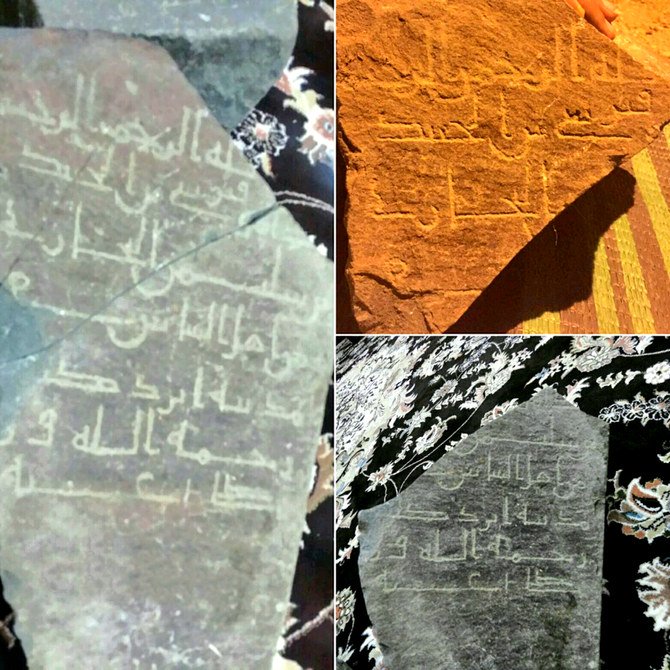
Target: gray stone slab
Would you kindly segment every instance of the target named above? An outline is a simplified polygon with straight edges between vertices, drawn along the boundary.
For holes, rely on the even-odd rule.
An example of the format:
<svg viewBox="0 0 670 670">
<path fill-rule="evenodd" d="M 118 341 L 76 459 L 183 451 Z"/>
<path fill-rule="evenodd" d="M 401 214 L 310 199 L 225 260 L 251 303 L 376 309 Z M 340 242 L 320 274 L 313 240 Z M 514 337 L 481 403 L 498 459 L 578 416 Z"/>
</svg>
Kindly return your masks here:
<svg viewBox="0 0 670 670">
<path fill-rule="evenodd" d="M 404 492 L 390 502 L 360 513 L 361 549 L 359 567 L 368 610 L 384 654 L 385 667 L 394 670 L 594 670 L 598 669 L 602 578 L 602 563 L 608 427 L 583 413 L 550 389 L 477 431 L 439 461 Z"/>
<path fill-rule="evenodd" d="M 54 28 L 111 31 L 119 34 L 141 36 L 156 42 L 168 50 L 191 83 L 199 92 L 219 122 L 227 129 L 233 129 L 276 82 L 291 55 L 297 35 L 297 0 L 18 0 L 23 7 L 23 15 L 45 27 Z"/>
<path fill-rule="evenodd" d="M 236 668 L 268 670 L 282 624 L 296 559 L 332 363 L 332 263 L 323 257 L 232 143 L 165 51 L 146 42 L 108 35 L 44 30 L 0 31 L 0 276 L 3 288 L 0 294 L 0 500 L 0 571 L 7 599 L 18 611 L 18 629 L 33 669 L 60 668 Z"/>
</svg>

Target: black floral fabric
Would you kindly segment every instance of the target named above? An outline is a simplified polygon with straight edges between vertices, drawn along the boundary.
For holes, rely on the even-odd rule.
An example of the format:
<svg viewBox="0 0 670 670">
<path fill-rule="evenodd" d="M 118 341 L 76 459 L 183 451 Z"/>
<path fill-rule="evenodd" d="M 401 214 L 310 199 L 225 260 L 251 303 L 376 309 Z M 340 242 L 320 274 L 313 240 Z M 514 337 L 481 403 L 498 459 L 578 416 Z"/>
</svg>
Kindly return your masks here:
<svg viewBox="0 0 670 670">
<path fill-rule="evenodd" d="M 334 175 L 334 135 L 335 127 L 334 102 L 334 6 L 322 0 L 298 0 L 299 32 L 293 55 L 277 83 L 231 134 L 236 145 L 256 167 L 274 191 L 278 202 L 286 206 L 323 254 L 333 259 Z"/>
<path fill-rule="evenodd" d="M 279 203 L 286 206 L 322 254 L 332 260 L 334 253 L 334 86 L 334 5 L 323 0 L 298 0 L 299 32 L 293 55 L 277 83 L 231 134 L 235 143 L 271 186 Z M 273 670 L 332 670 L 334 639 L 333 629 L 334 615 L 333 585 L 334 581 L 333 527 L 334 505 L 332 493 L 333 468 L 332 463 L 333 401 L 332 392 L 326 404 L 322 439 L 317 456 L 314 487 L 311 494 L 291 598 L 291 605 Z"/>
<path fill-rule="evenodd" d="M 333 463 L 334 459 L 333 440 L 333 389 L 331 385 L 323 425 L 323 432 L 317 453 L 313 484 L 310 492 L 304 530 L 297 563 L 291 597 L 291 601 L 273 670 L 332 670 L 334 659 L 334 553 L 333 540 L 334 532 Z"/>
<path fill-rule="evenodd" d="M 670 533 L 670 338 L 645 336 L 576 337 L 492 336 L 426 337 L 393 337 L 341 338 L 337 348 L 336 485 L 337 585 L 336 601 L 338 662 L 355 669 L 384 669 L 383 653 L 374 636 L 374 623 L 367 614 L 358 571 L 358 512 L 393 498 L 424 473 L 430 466 L 483 424 L 492 421 L 545 388 L 552 387 L 578 408 L 610 424 L 608 503 L 604 564 L 605 585 L 602 603 L 601 659 L 604 670 L 626 668 L 668 670 L 670 659 L 666 641 L 670 627 L 670 562 L 667 545 Z"/>
</svg>

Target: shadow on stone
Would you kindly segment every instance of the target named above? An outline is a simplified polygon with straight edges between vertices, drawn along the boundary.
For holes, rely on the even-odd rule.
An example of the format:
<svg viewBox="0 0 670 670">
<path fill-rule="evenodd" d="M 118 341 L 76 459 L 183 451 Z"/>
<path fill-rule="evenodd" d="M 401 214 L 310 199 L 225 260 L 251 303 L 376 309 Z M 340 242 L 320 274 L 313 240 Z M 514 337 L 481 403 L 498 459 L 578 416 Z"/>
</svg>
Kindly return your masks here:
<svg viewBox="0 0 670 670">
<path fill-rule="evenodd" d="M 192 40 L 183 36 L 147 35 L 146 39 L 166 49 L 190 83 L 198 92 L 221 125 L 231 131 L 248 112 L 250 104 L 256 104 L 265 92 L 259 88 L 258 63 L 266 64 L 269 71 L 272 63 L 281 64 L 286 56 L 286 46 L 277 36 L 267 35 L 234 40 L 228 35 L 207 40 Z M 280 77 L 280 71 L 278 67 L 272 74 Z"/>
<path fill-rule="evenodd" d="M 594 259 L 599 240 L 613 223 L 633 206 L 635 179 L 626 169 L 617 168 L 576 200 L 558 216 L 523 249 L 477 299 L 468 310 L 447 332 L 452 333 L 505 333 L 529 319 L 539 316 L 548 311 L 556 312 L 588 298 L 592 294 Z"/>
</svg>

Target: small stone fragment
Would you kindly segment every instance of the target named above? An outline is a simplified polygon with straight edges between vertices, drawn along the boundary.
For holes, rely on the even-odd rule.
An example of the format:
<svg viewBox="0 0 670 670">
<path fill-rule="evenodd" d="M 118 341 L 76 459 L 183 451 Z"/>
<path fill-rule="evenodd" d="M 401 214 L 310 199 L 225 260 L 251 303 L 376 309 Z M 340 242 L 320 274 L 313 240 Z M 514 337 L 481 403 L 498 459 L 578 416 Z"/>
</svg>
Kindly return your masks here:
<svg viewBox="0 0 670 670">
<path fill-rule="evenodd" d="M 547 390 L 483 427 L 445 455 L 405 491 L 389 502 L 359 513 L 361 534 L 359 568 L 367 608 L 388 670 L 418 670 L 430 667 L 445 670 L 540 670 L 551 668 L 598 669 L 601 603 L 605 489 L 607 472 L 608 427 L 580 411 L 552 390 Z"/>
</svg>

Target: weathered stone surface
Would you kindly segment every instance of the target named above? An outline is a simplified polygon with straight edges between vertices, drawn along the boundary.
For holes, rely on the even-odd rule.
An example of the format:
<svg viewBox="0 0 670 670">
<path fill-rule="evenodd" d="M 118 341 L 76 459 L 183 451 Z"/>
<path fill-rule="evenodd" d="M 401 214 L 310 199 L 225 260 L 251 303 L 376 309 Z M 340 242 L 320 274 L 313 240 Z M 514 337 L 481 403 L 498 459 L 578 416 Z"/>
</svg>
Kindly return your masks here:
<svg viewBox="0 0 670 670">
<path fill-rule="evenodd" d="M 158 43 L 168 50 L 189 80 L 199 92 L 224 128 L 233 129 L 278 79 L 292 52 L 297 34 L 297 0 L 258 0 L 243 2 L 232 0 L 29 0 L 36 10 L 36 20 L 44 27 L 109 31 L 121 34 L 142 36 Z"/>
<path fill-rule="evenodd" d="M 347 272 L 357 321 L 364 332 L 445 332 L 520 249 L 573 199 L 611 170 L 622 158 L 647 146 L 670 115 L 670 86 L 643 68 L 575 14 L 564 2 L 527 3 L 520 0 L 456 0 L 449 2 L 402 0 L 379 4 L 345 0 L 338 5 L 338 91 L 341 146 L 346 160 L 347 207 L 345 213 L 350 252 Z"/>
<path fill-rule="evenodd" d="M 164 50 L 142 41 L 100 34 L 42 30 L 7 30 L 0 32 L 0 257 L 2 333 L 0 340 L 1 417 L 0 434 L 0 571 L 7 599 L 19 612 L 18 630 L 33 668 L 237 668 L 268 669 L 282 623 L 304 518 L 306 496 L 331 368 L 332 264 L 322 257 L 215 121 Z"/>
<path fill-rule="evenodd" d="M 549 389 L 476 432 L 437 463 L 413 485 L 390 502 L 360 513 L 361 540 L 360 573 L 368 609 L 389 670 L 494 670 L 598 669 L 599 661 L 600 609 L 608 428 L 580 411 Z"/>
</svg>

